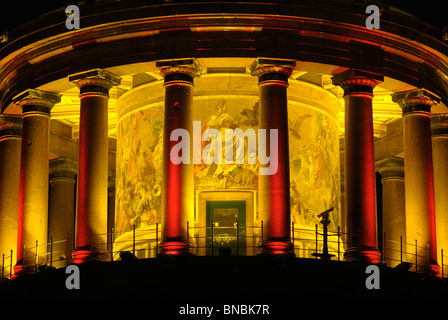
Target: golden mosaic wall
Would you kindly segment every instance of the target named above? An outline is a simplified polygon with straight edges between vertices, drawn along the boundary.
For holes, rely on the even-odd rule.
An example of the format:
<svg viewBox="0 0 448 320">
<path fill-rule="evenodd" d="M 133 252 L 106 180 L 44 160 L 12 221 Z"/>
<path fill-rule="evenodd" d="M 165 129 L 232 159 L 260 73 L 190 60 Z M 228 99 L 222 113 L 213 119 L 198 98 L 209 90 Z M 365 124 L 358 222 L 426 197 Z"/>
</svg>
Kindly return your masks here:
<svg viewBox="0 0 448 320">
<path fill-rule="evenodd" d="M 316 215 L 332 207 L 336 208 L 330 215 L 331 222 L 329 226 L 329 231 L 337 231 L 337 227 L 340 220 L 340 169 L 339 146 L 339 128 L 336 119 L 318 109 L 298 103 L 289 103 L 288 111 L 289 121 L 290 168 L 291 220 L 297 225 L 303 225 L 314 227 L 321 220 Z"/>
</svg>

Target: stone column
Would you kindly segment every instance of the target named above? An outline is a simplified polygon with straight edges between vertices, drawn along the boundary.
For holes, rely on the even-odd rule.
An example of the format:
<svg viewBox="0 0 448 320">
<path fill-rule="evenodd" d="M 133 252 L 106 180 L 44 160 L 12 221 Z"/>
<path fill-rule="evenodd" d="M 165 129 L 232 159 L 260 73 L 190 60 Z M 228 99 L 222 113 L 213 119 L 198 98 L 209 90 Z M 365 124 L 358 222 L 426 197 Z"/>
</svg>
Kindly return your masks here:
<svg viewBox="0 0 448 320">
<path fill-rule="evenodd" d="M 74 243 L 75 223 L 76 192 L 75 188 L 77 169 L 77 163 L 72 160 L 64 158 L 50 159 L 49 183 L 50 181 L 49 200 L 49 241 L 52 239 L 54 243 L 53 246 L 53 254 L 52 259 L 55 261 L 62 260 L 59 262 L 54 262 L 52 266 L 59 267 L 64 267 L 66 262 L 67 247 L 70 259 Z M 68 243 L 59 241 L 65 240 L 68 234 Z"/>
<path fill-rule="evenodd" d="M 431 113 L 430 108 L 440 99 L 425 89 L 418 89 L 392 94 L 393 101 L 399 104 L 403 111 L 404 149 L 405 179 L 406 225 L 407 249 L 408 253 L 415 253 L 415 240 L 417 241 L 418 271 L 429 272 L 438 276 L 440 268 L 437 263 L 437 252 L 436 237 L 434 191 L 433 166 L 431 134 Z M 415 263 L 415 255 L 407 255 L 410 263 Z"/>
<path fill-rule="evenodd" d="M 382 76 L 359 70 L 352 69 L 336 75 L 332 79 L 334 85 L 339 85 L 344 89 L 345 109 L 345 139 L 344 156 L 345 206 L 347 221 L 348 243 L 343 258 L 348 261 L 360 261 L 375 264 L 380 262 L 380 256 L 377 246 L 376 194 L 376 181 L 374 157 L 374 145 L 372 103 L 374 87 L 383 80 Z"/>
<path fill-rule="evenodd" d="M 388 267 L 393 267 L 400 263 L 401 259 L 406 262 L 406 235 L 405 206 L 404 159 L 397 157 L 391 157 L 377 162 L 377 168 L 381 175 L 382 188 L 383 224 L 383 231 L 386 235 L 385 252 L 386 263 Z M 401 246 L 400 239 L 403 245 L 403 253 L 400 255 Z"/>
<path fill-rule="evenodd" d="M 194 221 L 194 185 L 193 156 L 191 151 L 193 131 L 192 114 L 192 99 L 193 77 L 200 75 L 201 68 L 195 59 L 177 59 L 171 60 L 156 61 L 156 66 L 164 77 L 165 99 L 163 150 L 164 157 L 162 192 L 163 231 L 161 248 L 164 255 L 177 255 L 187 253 L 187 245 L 186 232 L 187 221 Z M 189 134 L 190 140 L 179 142 L 183 139 L 177 135 L 170 136 L 174 133 L 183 131 Z M 181 152 L 175 147 L 181 142 L 185 147 Z"/>
<path fill-rule="evenodd" d="M 80 264 L 92 260 L 102 260 L 110 258 L 106 251 L 107 238 L 108 194 L 108 108 L 109 90 L 115 85 L 119 85 L 121 80 L 118 76 L 101 69 L 94 69 L 69 76 L 69 80 L 77 85 L 80 90 L 80 101 L 81 106 L 80 115 L 79 148 L 77 186 L 76 240 L 74 255 L 74 263 Z"/>
<path fill-rule="evenodd" d="M 257 76 L 260 95 L 259 108 L 259 130 L 266 130 L 266 146 L 258 138 L 258 152 L 260 158 L 260 152 L 263 146 L 271 158 L 268 164 L 260 164 L 258 193 L 260 214 L 264 222 L 264 235 L 263 252 L 270 254 L 292 254 L 290 204 L 290 181 L 289 158 L 289 142 L 287 96 L 288 79 L 295 67 L 295 62 L 273 59 L 258 58 L 251 66 L 252 75 Z M 261 170 L 271 166 L 275 171 L 262 174 Z M 276 131 L 278 139 L 276 143 L 272 134 Z M 275 151 L 275 156 L 271 153 Z"/>
<path fill-rule="evenodd" d="M 434 178 L 434 193 L 435 209 L 436 231 L 438 253 L 438 261 L 441 261 L 441 249 L 443 249 L 445 256 L 448 252 L 448 114 L 434 114 L 431 119 L 432 135 L 433 166 Z"/>
<path fill-rule="evenodd" d="M 0 117 L 0 258 L 4 253 L 7 258 L 13 249 L 13 266 L 16 262 L 16 255 L 14 255 L 17 245 L 18 211 L 19 198 L 20 176 L 20 163 L 22 130 L 22 120 L 20 115 L 8 115 L 2 114 Z M 8 266 L 10 261 L 8 259 Z"/>
<path fill-rule="evenodd" d="M 48 178 L 49 166 L 49 123 L 51 110 L 56 103 L 60 102 L 60 95 L 38 90 L 30 89 L 14 97 L 14 103 L 22 106 L 22 136 L 20 182 L 18 217 L 17 262 L 14 268 L 15 273 L 19 275 L 28 271 L 23 266 L 34 266 L 36 262 L 35 255 L 36 240 L 40 246 L 48 242 L 48 198 L 49 182 Z M 45 263 L 47 258 L 43 254 L 37 263 Z M 46 252 L 45 247 L 39 247 L 38 255 Z"/>
</svg>

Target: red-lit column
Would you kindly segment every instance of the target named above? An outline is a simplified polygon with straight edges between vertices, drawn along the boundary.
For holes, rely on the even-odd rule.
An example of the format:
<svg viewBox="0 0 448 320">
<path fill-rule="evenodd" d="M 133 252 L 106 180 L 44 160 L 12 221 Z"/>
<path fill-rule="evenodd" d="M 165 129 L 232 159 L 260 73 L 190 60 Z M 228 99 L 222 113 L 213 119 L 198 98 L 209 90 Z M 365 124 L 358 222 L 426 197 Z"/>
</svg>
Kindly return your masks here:
<svg viewBox="0 0 448 320">
<path fill-rule="evenodd" d="M 380 254 L 377 248 L 376 194 L 376 184 L 374 154 L 374 145 L 372 103 L 374 87 L 383 80 L 382 76 L 352 69 L 333 76 L 333 84 L 341 86 L 344 90 L 345 108 L 345 139 L 344 158 L 345 206 L 347 222 L 348 242 L 344 256 L 345 261 L 359 261 L 376 264 L 380 262 Z"/>
<path fill-rule="evenodd" d="M 69 81 L 76 83 L 80 91 L 80 115 L 79 148 L 77 186 L 77 204 L 75 250 L 73 254 L 73 262 L 78 264 L 93 260 L 104 260 L 110 256 L 106 254 L 107 234 L 108 200 L 108 109 L 109 91 L 112 86 L 120 84 L 121 79 L 112 73 L 98 69 L 83 72 L 69 76 Z"/>
<path fill-rule="evenodd" d="M 264 235 L 263 252 L 270 254 L 292 254 L 290 211 L 290 184 L 288 122 L 287 95 L 288 79 L 295 66 L 295 62 L 282 60 L 258 58 L 251 67 L 252 74 L 258 77 L 258 82 L 260 98 L 259 130 L 266 130 L 266 152 L 274 151 L 277 155 L 270 154 L 271 162 L 265 165 L 260 164 L 260 168 L 271 166 L 277 170 L 268 174 L 259 174 L 259 181 L 258 192 L 260 213 L 264 223 Z M 278 142 L 276 146 L 272 144 L 271 129 L 276 130 L 278 135 Z M 260 140 L 257 151 L 260 152 Z"/>
<path fill-rule="evenodd" d="M 20 160 L 21 150 L 22 128 L 22 120 L 20 115 L 8 115 L 2 114 L 0 117 L 0 255 L 5 254 L 5 258 L 9 256 L 13 250 L 13 257 L 15 252 L 17 244 L 18 212 L 19 197 L 20 177 Z M 13 258 L 13 266 L 17 258 Z M 10 260 L 5 264 L 9 265 Z"/>
<path fill-rule="evenodd" d="M 436 230 L 435 219 L 434 185 L 431 131 L 431 107 L 440 99 L 426 89 L 416 89 L 392 94 L 393 101 L 399 104 L 403 111 L 404 149 L 405 188 L 406 227 L 408 262 L 415 263 L 415 255 L 411 257 L 409 253 L 417 252 L 417 271 L 439 275 L 440 268 L 437 262 Z M 415 247 L 415 239 L 417 243 L 417 251 Z"/>
<path fill-rule="evenodd" d="M 195 59 L 179 59 L 177 60 L 169 60 L 157 61 L 157 66 L 164 78 L 165 98 L 163 149 L 164 160 L 163 165 L 162 200 L 162 209 L 163 215 L 162 224 L 163 228 L 161 249 L 163 255 L 180 255 L 188 252 L 187 239 L 187 221 L 194 221 L 194 186 L 193 155 L 191 151 L 193 133 L 192 112 L 192 99 L 193 77 L 200 75 L 200 67 Z M 178 129 L 177 133 L 188 133 L 189 141 L 181 141 L 187 143 L 181 153 L 174 151 L 183 138 L 178 136 L 170 137 L 173 132 Z M 177 161 L 184 156 L 184 161 Z M 190 151 L 188 155 L 182 153 Z"/>
<path fill-rule="evenodd" d="M 36 241 L 40 244 L 46 244 L 48 239 L 48 199 L 49 181 L 48 177 L 49 169 L 49 125 L 51 110 L 56 103 L 60 102 L 60 95 L 38 90 L 30 89 L 14 97 L 14 103 L 22 107 L 22 139 L 20 173 L 20 185 L 18 215 L 17 262 L 13 271 L 18 275 L 28 272 L 23 266 L 35 266 Z M 46 262 L 44 253 L 39 260 L 38 264 Z M 40 254 L 45 249 L 41 246 Z"/>
<path fill-rule="evenodd" d="M 110 239 L 114 239 L 115 235 L 113 234 L 115 225 L 115 199 L 116 195 L 115 188 L 116 175 L 115 172 L 110 172 L 108 176 L 108 217 L 107 228 L 108 232 L 111 236 L 110 235 Z M 110 241 L 109 242 L 109 248 L 113 248 L 112 241 L 114 240 Z"/>
</svg>

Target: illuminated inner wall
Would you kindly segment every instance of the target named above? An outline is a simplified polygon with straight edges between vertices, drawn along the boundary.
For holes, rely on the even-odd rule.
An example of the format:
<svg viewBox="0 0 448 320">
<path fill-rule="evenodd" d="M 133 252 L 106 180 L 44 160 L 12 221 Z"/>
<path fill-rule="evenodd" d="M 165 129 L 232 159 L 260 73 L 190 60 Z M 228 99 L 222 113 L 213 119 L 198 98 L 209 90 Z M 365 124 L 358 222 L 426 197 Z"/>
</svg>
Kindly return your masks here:
<svg viewBox="0 0 448 320">
<path fill-rule="evenodd" d="M 292 80 L 288 93 L 289 140 L 290 148 L 291 219 L 297 227 L 313 228 L 321 220 L 316 215 L 331 207 L 336 208 L 331 214 L 329 231 L 336 231 L 340 221 L 340 182 L 338 101 L 332 94 L 321 88 Z M 117 112 L 118 118 L 117 135 L 116 195 L 115 228 L 116 232 L 125 233 L 131 231 L 135 224 L 136 229 L 152 226 L 162 221 L 161 203 L 162 167 L 162 145 L 164 108 L 163 89 L 161 83 L 153 83 L 132 89 L 120 97 L 117 102 Z M 195 82 L 192 120 L 200 122 L 202 135 L 207 129 L 218 129 L 223 139 L 223 157 L 224 153 L 225 129 L 258 130 L 258 89 L 255 81 L 250 75 L 238 76 L 215 76 L 198 78 Z M 225 164 L 223 159 L 221 164 L 203 162 L 195 164 L 195 192 L 210 191 L 247 191 L 256 192 L 258 185 L 258 165 L 249 163 L 248 158 L 258 156 L 253 150 L 248 152 L 247 139 L 245 139 L 244 164 Z M 201 153 L 210 141 L 201 140 Z"/>
<path fill-rule="evenodd" d="M 161 191 L 162 177 L 163 115 L 163 104 L 159 104 L 133 112 L 122 118 L 118 125 L 117 132 L 117 156 L 116 179 L 116 207 L 115 228 L 117 232 L 126 232 L 132 230 L 134 224 L 136 228 L 149 226 L 161 221 Z"/>
</svg>

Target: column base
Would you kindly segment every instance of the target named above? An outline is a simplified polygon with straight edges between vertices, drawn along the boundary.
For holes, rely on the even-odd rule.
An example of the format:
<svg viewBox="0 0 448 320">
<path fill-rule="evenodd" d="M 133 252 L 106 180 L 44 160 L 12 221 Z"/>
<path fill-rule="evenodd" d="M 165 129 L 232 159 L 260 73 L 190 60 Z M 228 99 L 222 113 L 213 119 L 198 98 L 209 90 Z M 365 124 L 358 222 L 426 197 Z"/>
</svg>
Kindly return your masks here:
<svg viewBox="0 0 448 320">
<path fill-rule="evenodd" d="M 77 264 L 81 264 L 86 263 L 90 261 L 110 261 L 110 254 L 108 251 L 102 250 L 101 251 L 91 250 L 90 247 L 82 247 L 74 250 L 72 255 L 73 257 L 72 263 Z"/>
<path fill-rule="evenodd" d="M 36 261 L 33 259 L 29 259 L 23 260 L 24 259 L 17 261 L 17 262 L 13 267 L 14 274 L 10 277 L 15 278 L 30 274 L 35 274 L 39 270 L 39 266 L 44 264 L 37 264 L 36 266 Z"/>
<path fill-rule="evenodd" d="M 435 262 L 434 262 L 429 265 L 429 273 L 433 276 L 437 278 L 442 278 L 442 276 L 440 272 L 440 268 L 442 268 Z"/>
<path fill-rule="evenodd" d="M 25 268 L 23 264 L 23 260 L 19 260 L 21 261 L 17 261 L 17 263 L 13 266 L 13 270 L 14 272 L 11 276 L 12 279 L 23 276 L 25 273 Z"/>
<path fill-rule="evenodd" d="M 180 241 L 168 241 L 160 245 L 161 249 L 161 255 L 184 255 L 189 253 L 188 247 L 187 243 Z"/>
<path fill-rule="evenodd" d="M 344 261 L 355 261 L 367 263 L 372 264 L 377 264 L 381 263 L 380 256 L 381 256 L 379 251 L 375 248 L 359 247 L 352 247 L 347 249 L 344 253 Z"/>
<path fill-rule="evenodd" d="M 292 243 L 288 240 L 284 241 L 277 240 L 275 241 L 265 241 L 263 244 L 263 253 L 264 253 L 272 255 L 289 255 L 293 256 L 294 255 L 293 251 L 293 247 Z"/>
</svg>

